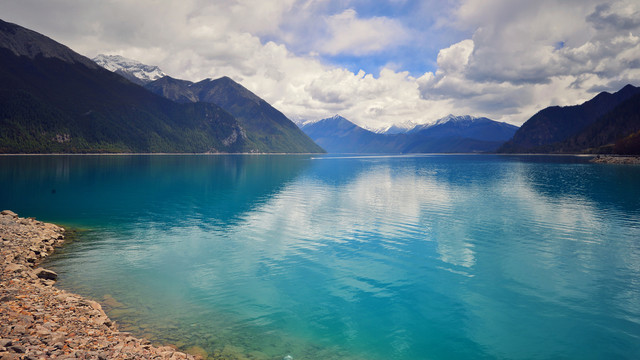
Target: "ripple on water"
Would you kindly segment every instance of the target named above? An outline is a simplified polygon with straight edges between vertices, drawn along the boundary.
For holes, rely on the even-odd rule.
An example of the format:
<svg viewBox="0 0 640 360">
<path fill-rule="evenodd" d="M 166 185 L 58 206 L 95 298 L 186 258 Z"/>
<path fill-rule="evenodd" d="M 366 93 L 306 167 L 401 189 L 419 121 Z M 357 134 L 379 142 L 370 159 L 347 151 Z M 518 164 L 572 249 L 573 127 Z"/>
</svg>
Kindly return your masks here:
<svg viewBox="0 0 640 360">
<path fill-rule="evenodd" d="M 58 210 L 71 222 L 96 224 L 51 258 L 48 265 L 61 274 L 58 285 L 102 301 L 106 310 L 123 328 L 157 341 L 225 358 L 276 359 L 322 359 L 577 358 L 636 358 L 640 356 L 640 248 L 636 242 L 640 235 L 640 191 L 637 186 L 612 187 L 607 184 L 638 184 L 640 171 L 613 172 L 604 167 L 554 159 L 550 161 L 482 156 L 432 156 L 329 159 L 317 161 L 292 157 L 230 157 L 223 160 L 167 158 L 145 163 L 128 160 L 106 172 L 95 167 L 102 177 L 91 176 L 92 159 L 82 160 L 85 172 L 70 170 L 67 187 L 58 186 L 86 214 L 75 219 L 73 210 Z M 142 193 L 131 201 L 110 189 L 128 189 L 125 194 Z M 31 182 L 30 177 L 6 178 L 2 181 Z M 124 217 L 121 204 L 131 205 Z M 74 198 L 74 188 L 86 196 Z"/>
</svg>

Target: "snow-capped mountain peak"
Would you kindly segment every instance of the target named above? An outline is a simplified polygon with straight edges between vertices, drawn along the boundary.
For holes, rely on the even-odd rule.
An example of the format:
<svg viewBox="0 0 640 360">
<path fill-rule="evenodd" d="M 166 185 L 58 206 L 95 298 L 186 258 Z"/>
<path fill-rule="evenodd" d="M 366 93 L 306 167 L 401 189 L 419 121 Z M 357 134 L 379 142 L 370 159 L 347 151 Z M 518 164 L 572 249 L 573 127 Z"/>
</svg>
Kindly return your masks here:
<svg viewBox="0 0 640 360">
<path fill-rule="evenodd" d="M 410 133 L 414 133 L 422 131 L 428 129 L 445 125 L 449 126 L 462 127 L 466 128 L 472 126 L 472 124 L 476 124 L 484 122 L 491 122 L 492 120 L 482 117 L 477 117 L 469 115 L 456 116 L 451 114 L 448 115 L 433 122 L 427 123 L 422 125 L 418 125 L 408 131 Z"/>
<path fill-rule="evenodd" d="M 140 62 L 117 55 L 107 55 L 101 54 L 91 59 L 96 63 L 106 69 L 119 74 L 133 82 L 143 85 L 161 78 L 167 75 L 157 66 L 147 65 Z"/>
<path fill-rule="evenodd" d="M 385 134 L 396 134 L 405 133 L 411 130 L 417 126 L 418 125 L 410 120 L 407 120 L 407 121 L 399 123 L 395 123 L 386 127 L 379 129 L 375 132 Z"/>
<path fill-rule="evenodd" d="M 437 120 L 433 125 L 438 125 L 446 123 L 472 123 L 482 118 L 469 115 L 456 116 L 451 114 Z"/>
<path fill-rule="evenodd" d="M 297 122 L 298 123 L 300 127 L 305 126 L 311 125 L 319 122 L 336 121 L 342 120 L 346 120 L 345 118 L 337 114 L 333 116 L 328 118 L 319 119 L 305 120 Z"/>
</svg>

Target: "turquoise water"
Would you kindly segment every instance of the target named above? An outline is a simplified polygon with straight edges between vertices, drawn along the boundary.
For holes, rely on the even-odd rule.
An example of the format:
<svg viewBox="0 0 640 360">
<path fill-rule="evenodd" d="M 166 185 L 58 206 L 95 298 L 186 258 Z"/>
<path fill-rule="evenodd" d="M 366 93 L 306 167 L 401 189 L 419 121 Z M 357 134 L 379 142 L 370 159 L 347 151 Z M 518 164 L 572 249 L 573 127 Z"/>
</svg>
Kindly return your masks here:
<svg viewBox="0 0 640 360">
<path fill-rule="evenodd" d="M 198 348 L 225 358 L 282 359 L 289 354 L 293 359 L 640 359 L 640 166 L 590 164 L 577 157 L 459 156 L 438 155 L 397 157 L 230 156 L 58 156 L 0 157 L 0 206 L 28 216 L 79 228 L 77 236 L 45 264 L 60 274 L 59 286 L 99 300 L 122 328 L 161 343 L 173 343 L 184 349 Z"/>
</svg>

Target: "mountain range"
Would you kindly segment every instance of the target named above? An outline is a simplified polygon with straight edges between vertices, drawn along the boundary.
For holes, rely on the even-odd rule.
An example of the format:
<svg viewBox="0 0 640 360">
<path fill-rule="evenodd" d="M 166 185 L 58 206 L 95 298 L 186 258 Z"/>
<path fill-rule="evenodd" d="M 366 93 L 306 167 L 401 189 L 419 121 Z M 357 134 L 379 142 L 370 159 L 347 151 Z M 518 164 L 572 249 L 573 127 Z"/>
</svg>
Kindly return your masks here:
<svg viewBox="0 0 640 360">
<path fill-rule="evenodd" d="M 411 121 L 399 122 L 381 130 L 369 131 L 339 116 L 296 125 L 282 113 L 240 84 L 228 77 L 193 82 L 171 78 L 156 66 L 151 66 L 115 55 L 99 55 L 93 61 L 43 35 L 17 25 L 0 20 L 0 153 L 52 153 L 155 152 L 225 153 L 231 152 L 278 153 L 315 153 L 327 151 L 334 153 L 440 153 L 471 152 L 534 153 L 603 153 L 640 154 L 640 89 L 629 84 L 614 94 L 603 92 L 583 104 L 563 107 L 553 106 L 539 111 L 519 128 L 485 118 L 451 115 L 426 125 L 417 125 Z"/>
<path fill-rule="evenodd" d="M 274 144 L 255 128 L 245 128 L 245 122 L 240 121 L 216 104 L 205 102 L 179 103 L 155 94 L 115 73 L 107 70 L 85 57 L 43 35 L 17 25 L 0 20 L 0 153 L 35 153 L 168 152 L 284 152 L 322 152 L 320 148 L 298 129 L 298 136 L 308 140 L 305 147 L 297 144 L 285 147 L 280 144 Z M 267 123 L 264 128 L 278 127 Z"/>
<path fill-rule="evenodd" d="M 629 85 L 614 94 L 604 92 L 580 105 L 562 107 L 554 106 L 541 110 L 525 123 L 521 129 L 505 123 L 498 123 L 489 119 L 470 116 L 448 116 L 429 124 L 419 125 L 409 120 L 393 124 L 382 129 L 372 130 L 360 127 L 339 116 L 318 121 L 298 124 L 311 138 L 332 152 L 367 153 L 464 152 L 492 152 L 581 153 L 640 153 L 640 126 L 638 122 L 637 95 L 639 88 Z M 120 57 L 109 57 L 109 63 L 103 66 L 126 77 L 134 77 L 150 91 L 180 103 L 203 102 L 216 103 L 241 121 L 243 126 L 264 134 L 264 121 L 257 121 L 266 114 L 284 126 L 284 133 L 291 130 L 291 124 L 283 115 L 239 84 L 226 77 L 214 80 L 208 79 L 195 83 L 164 76 L 158 68 Z M 278 141 L 277 137 L 271 135 L 266 138 Z"/>
<path fill-rule="evenodd" d="M 429 124 L 419 125 L 409 120 L 393 124 L 382 129 L 372 130 L 360 127 L 339 116 L 318 121 L 297 124 L 314 140 L 334 152 L 391 152 L 491 152 L 497 150 L 501 152 L 604 153 L 626 153 L 633 152 L 640 135 L 631 136 L 640 129 L 634 117 L 638 113 L 632 105 L 638 103 L 633 98 L 640 90 L 630 84 L 614 94 L 603 92 L 581 105 L 562 107 L 555 106 L 544 109 L 535 115 L 519 130 L 511 125 L 473 116 L 448 116 Z M 269 105 L 229 78 L 209 79 L 197 83 L 165 77 L 148 82 L 149 76 L 137 70 L 142 64 L 127 59 L 118 61 L 119 71 L 138 75 L 146 88 L 172 100 L 185 103 L 203 101 L 220 105 L 239 119 L 245 121 L 255 119 L 266 112 L 260 109 Z M 229 95 L 235 91 L 247 101 L 241 103 L 229 101 Z M 626 110 L 614 111 L 620 104 L 627 102 Z M 158 69 L 144 65 L 143 69 Z M 280 114 L 276 118 L 285 116 Z"/>
<path fill-rule="evenodd" d="M 308 122 L 301 125 L 301 129 L 317 143 L 330 153 L 461 153 L 490 152 L 494 151 L 507 140 L 511 138 L 518 128 L 509 124 L 497 122 L 489 119 L 469 116 L 456 116 L 450 115 L 437 121 L 432 124 L 415 126 L 400 133 L 376 133 L 362 128 L 337 114 L 333 117 L 313 122 Z"/>
</svg>

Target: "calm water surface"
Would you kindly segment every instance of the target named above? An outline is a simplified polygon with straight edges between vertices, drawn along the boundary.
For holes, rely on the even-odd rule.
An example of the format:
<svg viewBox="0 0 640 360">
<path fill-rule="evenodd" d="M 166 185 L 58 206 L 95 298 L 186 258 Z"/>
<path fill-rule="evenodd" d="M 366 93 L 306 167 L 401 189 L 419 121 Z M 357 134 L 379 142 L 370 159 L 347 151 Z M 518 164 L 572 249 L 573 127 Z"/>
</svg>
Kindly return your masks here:
<svg viewBox="0 0 640 360">
<path fill-rule="evenodd" d="M 173 343 L 184 349 L 198 347 L 226 358 L 273 359 L 396 359 L 640 359 L 640 166 L 590 164 L 578 157 L 455 156 L 361 157 L 256 156 L 0 156 L 0 207 L 79 229 L 76 237 L 45 264 L 60 274 L 59 286 L 101 301 L 121 328 L 161 343 Z"/>
</svg>

